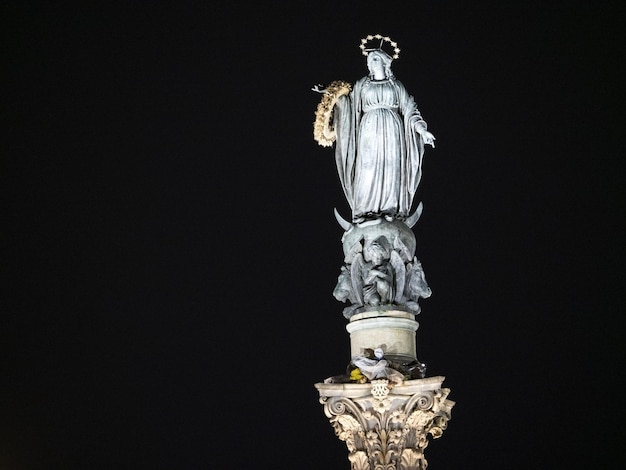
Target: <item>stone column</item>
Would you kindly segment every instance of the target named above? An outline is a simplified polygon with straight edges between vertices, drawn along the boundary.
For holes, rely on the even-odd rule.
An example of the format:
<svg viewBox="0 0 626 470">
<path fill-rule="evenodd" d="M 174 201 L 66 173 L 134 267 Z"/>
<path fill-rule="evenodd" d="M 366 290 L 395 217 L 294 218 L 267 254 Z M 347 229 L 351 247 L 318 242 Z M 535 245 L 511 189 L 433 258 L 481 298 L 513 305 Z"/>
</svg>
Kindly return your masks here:
<svg viewBox="0 0 626 470">
<path fill-rule="evenodd" d="M 428 444 L 428 435 L 435 439 L 441 436 L 447 425 L 454 402 L 446 398 L 451 390 L 441 387 L 444 377 L 438 376 L 428 378 L 404 381 L 401 385 L 392 386 L 386 379 L 374 380 L 366 384 L 345 383 L 333 384 L 319 383 L 315 385 L 320 394 L 320 403 L 324 405 L 324 411 L 335 431 L 338 438 L 346 443 L 352 470 L 424 470 L 428 466 L 423 452 Z"/>
<path fill-rule="evenodd" d="M 337 300 L 347 304 L 343 311 L 350 337 L 351 361 L 344 374 L 331 377 L 316 385 L 325 411 L 339 439 L 347 443 L 352 470 L 398 470 L 425 469 L 427 465 L 423 452 L 428 443 L 427 436 L 440 437 L 448 422 L 454 402 L 447 399 L 449 389 L 440 388 L 444 377 L 425 378 L 425 365 L 417 359 L 416 332 L 419 326 L 414 317 L 422 311 L 418 301 L 432 295 L 421 263 L 416 255 L 417 240 L 412 228 L 421 216 L 423 205 L 414 200 L 421 178 L 425 144 L 434 147 L 435 137 L 428 129 L 413 98 L 391 72 L 391 62 L 399 57 L 400 48 L 390 37 L 377 34 L 364 37 L 359 47 L 367 58 L 368 74 L 352 84 L 335 80 L 326 87 L 318 84 L 312 88 L 323 95 L 315 113 L 314 138 L 321 146 L 328 147 L 334 144 L 338 175 L 351 211 L 349 222 L 335 210 L 335 218 L 344 231 L 341 239 L 344 257 L 333 293 Z"/>
</svg>

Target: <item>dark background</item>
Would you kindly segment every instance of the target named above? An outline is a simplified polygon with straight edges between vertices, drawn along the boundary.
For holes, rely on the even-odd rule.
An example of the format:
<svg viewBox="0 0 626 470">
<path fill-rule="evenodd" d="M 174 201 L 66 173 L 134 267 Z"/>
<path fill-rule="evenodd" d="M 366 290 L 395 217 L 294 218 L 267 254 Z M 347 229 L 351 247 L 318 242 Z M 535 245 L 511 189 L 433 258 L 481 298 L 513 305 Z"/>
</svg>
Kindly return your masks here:
<svg viewBox="0 0 626 470">
<path fill-rule="evenodd" d="M 274 3 L 111 3 L 65 6 L 28 2 L 2 2 L 2 270 L 0 410 L 0 469 L 293 469 L 349 468 L 346 451 L 323 414 L 314 383 L 343 371 L 350 357 L 342 305 L 331 296 L 342 260 L 340 231 L 331 210 L 348 213 L 330 149 L 318 147 L 311 134 L 318 97 L 310 86 L 338 79 L 354 82 L 367 72 L 357 45 L 366 34 L 389 34 L 403 49 L 393 71 L 415 98 L 436 139 L 437 149 L 427 149 L 418 197 L 426 208 L 415 229 L 420 257 L 434 295 L 422 302 L 417 350 L 430 375 L 443 375 L 456 403 L 448 430 L 425 453 L 432 469 L 508 469 L 617 468 L 625 461 L 618 440 L 623 429 L 624 299 L 623 109 L 624 7 L 602 2 L 366 2 L 284 7 Z"/>
</svg>

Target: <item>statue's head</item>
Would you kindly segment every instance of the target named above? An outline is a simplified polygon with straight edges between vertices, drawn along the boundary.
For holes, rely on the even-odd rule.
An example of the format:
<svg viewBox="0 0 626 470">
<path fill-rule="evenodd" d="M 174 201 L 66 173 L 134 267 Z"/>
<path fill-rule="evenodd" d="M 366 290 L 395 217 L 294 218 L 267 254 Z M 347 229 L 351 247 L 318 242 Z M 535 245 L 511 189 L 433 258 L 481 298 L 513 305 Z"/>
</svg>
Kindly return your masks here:
<svg viewBox="0 0 626 470">
<path fill-rule="evenodd" d="M 391 56 L 381 49 L 377 49 L 369 52 L 367 56 L 367 65 L 371 76 L 373 76 L 378 69 L 384 72 L 386 78 L 392 78 L 393 74 L 391 70 L 391 64 L 393 60 Z"/>
</svg>

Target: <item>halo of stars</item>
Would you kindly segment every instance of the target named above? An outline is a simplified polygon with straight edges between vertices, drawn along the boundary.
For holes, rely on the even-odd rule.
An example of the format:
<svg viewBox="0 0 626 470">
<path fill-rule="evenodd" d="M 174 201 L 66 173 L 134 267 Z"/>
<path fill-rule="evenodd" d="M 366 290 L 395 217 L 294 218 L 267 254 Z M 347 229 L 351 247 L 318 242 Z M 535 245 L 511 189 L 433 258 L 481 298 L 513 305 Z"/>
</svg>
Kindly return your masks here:
<svg viewBox="0 0 626 470">
<path fill-rule="evenodd" d="M 398 59 L 400 51 L 396 42 L 391 40 L 391 38 L 387 36 L 383 36 L 379 34 L 374 35 L 369 35 L 365 38 L 361 39 L 361 43 L 359 47 L 361 50 L 363 55 L 368 56 L 368 51 L 365 45 L 370 41 L 377 39 L 389 43 L 390 46 L 393 47 L 394 53 L 391 59 Z"/>
</svg>

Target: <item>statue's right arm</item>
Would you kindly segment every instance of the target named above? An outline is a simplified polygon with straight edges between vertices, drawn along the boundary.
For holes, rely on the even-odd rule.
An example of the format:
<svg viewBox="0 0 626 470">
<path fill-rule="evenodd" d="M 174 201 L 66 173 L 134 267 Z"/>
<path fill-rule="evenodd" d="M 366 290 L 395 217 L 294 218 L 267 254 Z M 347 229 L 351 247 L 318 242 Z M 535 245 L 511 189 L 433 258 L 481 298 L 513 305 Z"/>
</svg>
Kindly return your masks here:
<svg viewBox="0 0 626 470">
<path fill-rule="evenodd" d="M 320 84 L 318 84 L 314 86 L 310 89 L 312 90 L 319 93 L 325 93 L 327 90 L 327 88 L 321 88 L 324 87 Z"/>
</svg>

